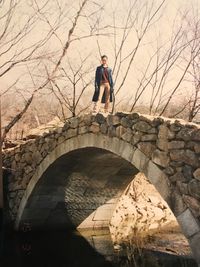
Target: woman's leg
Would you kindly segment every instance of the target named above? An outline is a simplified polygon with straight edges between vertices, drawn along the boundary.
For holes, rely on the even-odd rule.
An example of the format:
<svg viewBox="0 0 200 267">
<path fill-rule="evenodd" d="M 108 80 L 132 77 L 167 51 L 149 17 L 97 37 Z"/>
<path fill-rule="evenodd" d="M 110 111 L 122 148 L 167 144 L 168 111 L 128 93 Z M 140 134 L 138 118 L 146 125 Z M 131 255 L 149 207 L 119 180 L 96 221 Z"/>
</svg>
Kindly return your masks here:
<svg viewBox="0 0 200 267">
<path fill-rule="evenodd" d="M 105 87 L 105 102 L 104 111 L 107 112 L 108 112 L 110 100 L 110 86 L 108 82 Z"/>
<path fill-rule="evenodd" d="M 99 105 L 100 105 L 104 90 L 104 84 L 101 84 L 100 87 L 99 92 L 99 96 L 97 102 L 95 102 L 94 109 L 95 112 L 98 112 L 99 110 Z"/>
</svg>

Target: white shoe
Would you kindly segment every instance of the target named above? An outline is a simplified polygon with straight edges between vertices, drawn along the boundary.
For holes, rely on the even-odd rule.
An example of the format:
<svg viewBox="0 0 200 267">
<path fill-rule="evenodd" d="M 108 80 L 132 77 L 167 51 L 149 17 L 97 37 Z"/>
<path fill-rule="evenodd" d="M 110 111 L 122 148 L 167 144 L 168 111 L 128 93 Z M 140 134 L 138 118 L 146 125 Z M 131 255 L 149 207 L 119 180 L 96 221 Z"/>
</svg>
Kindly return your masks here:
<svg viewBox="0 0 200 267">
<path fill-rule="evenodd" d="M 110 112 L 106 110 L 106 112 L 104 109 L 104 114 L 107 115 L 111 114 L 111 112 Z"/>
<path fill-rule="evenodd" d="M 97 111 L 92 111 L 91 113 L 92 115 L 96 115 L 97 113 Z"/>
</svg>

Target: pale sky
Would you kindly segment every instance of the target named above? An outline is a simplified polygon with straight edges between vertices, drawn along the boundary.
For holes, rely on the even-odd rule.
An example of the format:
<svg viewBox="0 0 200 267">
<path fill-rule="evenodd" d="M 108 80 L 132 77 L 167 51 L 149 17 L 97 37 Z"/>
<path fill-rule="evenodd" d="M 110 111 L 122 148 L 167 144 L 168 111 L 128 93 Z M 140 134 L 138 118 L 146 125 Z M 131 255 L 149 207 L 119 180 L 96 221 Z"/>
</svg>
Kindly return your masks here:
<svg viewBox="0 0 200 267">
<path fill-rule="evenodd" d="M 128 98 L 134 94 L 134 90 L 137 86 L 141 72 L 146 66 L 149 56 L 151 56 L 157 43 L 158 35 L 160 35 L 159 40 L 159 44 L 165 44 L 170 38 L 175 17 L 175 27 L 181 24 L 180 18 L 177 14 L 178 11 L 188 8 L 192 15 L 192 5 L 194 8 L 194 12 L 199 11 L 199 0 L 166 0 L 165 9 L 164 7 L 160 21 L 154 24 L 144 38 L 144 42 L 137 53 L 123 89 L 119 96 L 120 98 L 125 96 Z M 99 55 L 97 43 L 97 37 L 85 39 L 72 43 L 67 55 L 72 63 L 79 64 L 80 60 L 80 55 L 83 59 L 86 55 L 91 55 L 87 61 L 87 66 L 94 66 L 94 72 L 96 66 L 99 65 Z M 100 19 L 100 25 L 103 26 L 112 25 L 113 21 L 113 10 L 115 10 L 116 25 L 120 26 L 123 25 L 125 19 L 128 11 L 125 7 L 126 6 L 134 1 L 125 0 L 121 1 L 113 0 L 100 1 L 101 4 L 105 3 L 103 15 Z M 29 87 L 30 79 L 25 73 L 24 67 L 19 67 L 14 69 L 1 79 L 1 87 L 4 89 L 16 79 L 20 75 L 22 75 L 20 86 Z M 102 54 L 108 54 L 110 67 L 113 68 L 114 62 L 113 38 L 110 36 L 98 37 L 98 39 Z M 72 5 L 67 8 L 66 10 L 63 27 L 58 31 L 60 39 L 64 42 L 68 33 L 69 18 L 76 12 L 77 1 L 71 1 Z M 32 33 L 25 43 L 27 44 L 36 38 L 38 39 L 46 33 L 48 27 L 41 23 Z M 16 15 L 16 21 L 23 24 L 23 18 L 25 18 L 32 12 L 29 5 L 29 1 L 26 1 L 26 5 L 19 9 Z M 135 32 L 133 32 L 127 40 L 126 45 L 121 56 L 127 56 L 136 43 Z M 88 30 L 87 22 L 84 18 L 79 20 L 78 27 L 75 32 L 77 36 L 80 34 L 87 34 Z M 165 89 L 167 92 L 173 85 L 175 80 L 179 74 L 179 69 L 174 69 L 173 75 L 169 77 L 168 84 Z M 58 40 L 56 38 L 50 42 L 46 48 L 46 50 L 50 49 L 51 51 L 59 49 L 61 50 L 61 46 Z M 56 16 L 52 10 L 49 10 L 49 17 L 53 23 Z M 118 30 L 116 38 L 119 46 L 122 31 Z M 122 76 L 124 75 L 126 64 L 124 64 L 124 68 L 120 72 L 118 83 L 119 84 Z M 144 102 L 150 97 L 148 92 L 142 96 Z M 86 10 L 86 14 L 91 11 L 91 6 L 88 6 Z M 87 94 L 93 93 L 93 87 L 92 85 Z M 155 4 L 158 5 L 162 0 L 154 0 Z M 64 7 L 64 2 L 60 0 L 62 7 Z M 90 77 L 94 76 L 94 73 L 90 73 Z M 54 2 L 53 0 L 49 0 L 50 4 Z M 67 0 L 67 4 L 71 3 Z M 20 44 L 17 48 L 20 49 Z M 39 0 L 38 3 L 42 3 Z M 141 1 L 139 1 L 141 7 Z M 149 4 L 152 1 L 148 1 Z"/>
</svg>

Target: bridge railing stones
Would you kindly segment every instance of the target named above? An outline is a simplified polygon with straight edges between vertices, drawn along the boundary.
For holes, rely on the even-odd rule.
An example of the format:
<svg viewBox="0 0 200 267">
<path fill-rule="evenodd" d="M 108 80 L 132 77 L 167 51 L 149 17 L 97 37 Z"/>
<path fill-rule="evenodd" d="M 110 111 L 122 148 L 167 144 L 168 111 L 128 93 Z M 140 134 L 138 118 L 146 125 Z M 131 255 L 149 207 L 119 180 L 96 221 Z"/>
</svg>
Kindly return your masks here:
<svg viewBox="0 0 200 267">
<path fill-rule="evenodd" d="M 39 165 L 47 155 L 53 151 L 56 147 L 67 139 L 73 138 L 79 135 L 84 135 L 90 133 L 97 135 L 101 135 L 122 140 L 131 145 L 133 149 L 139 151 L 167 177 L 171 190 L 170 201 L 169 205 L 180 222 L 187 221 L 190 226 L 194 230 L 188 230 L 188 235 L 194 239 L 200 236 L 200 152 L 200 126 L 193 123 L 188 123 L 184 121 L 159 117 L 148 116 L 137 113 L 127 113 L 119 112 L 114 115 L 109 115 L 105 118 L 103 114 L 92 115 L 88 114 L 80 117 L 75 117 L 70 119 L 65 122 L 64 126 L 56 129 L 30 140 L 13 148 L 7 149 L 3 151 L 3 165 L 8 168 L 12 168 L 12 174 L 10 175 L 8 183 L 10 212 L 14 221 L 23 194 L 27 186 Z M 156 172 L 155 168 L 152 169 Z"/>
</svg>

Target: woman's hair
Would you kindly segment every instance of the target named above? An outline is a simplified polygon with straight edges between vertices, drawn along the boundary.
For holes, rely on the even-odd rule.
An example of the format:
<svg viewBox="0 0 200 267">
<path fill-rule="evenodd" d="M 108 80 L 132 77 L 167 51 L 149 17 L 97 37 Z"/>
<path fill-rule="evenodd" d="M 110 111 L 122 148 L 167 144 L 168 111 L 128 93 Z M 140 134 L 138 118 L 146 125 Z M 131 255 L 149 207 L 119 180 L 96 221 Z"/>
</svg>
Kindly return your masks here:
<svg viewBox="0 0 200 267">
<path fill-rule="evenodd" d="M 103 55 L 102 54 L 101 59 L 106 58 L 107 59 L 109 58 L 105 55 Z"/>
</svg>

